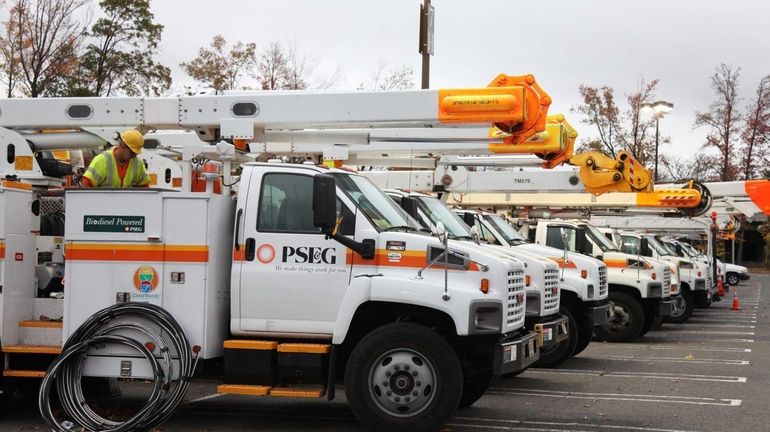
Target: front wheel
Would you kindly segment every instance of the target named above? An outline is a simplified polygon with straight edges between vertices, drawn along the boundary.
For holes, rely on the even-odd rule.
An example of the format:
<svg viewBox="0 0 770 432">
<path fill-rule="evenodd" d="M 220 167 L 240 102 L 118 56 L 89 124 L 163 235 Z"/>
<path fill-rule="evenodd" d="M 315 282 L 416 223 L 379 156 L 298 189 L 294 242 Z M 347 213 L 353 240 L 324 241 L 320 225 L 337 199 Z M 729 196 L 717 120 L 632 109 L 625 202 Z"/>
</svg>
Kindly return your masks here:
<svg viewBox="0 0 770 432">
<path fill-rule="evenodd" d="M 732 286 L 738 285 L 739 281 L 739 277 L 737 273 L 734 273 L 730 272 L 732 273 L 727 273 L 726 278 L 728 284 Z"/>
<path fill-rule="evenodd" d="M 488 369 L 481 372 L 466 377 L 463 387 L 462 395 L 460 399 L 459 408 L 466 408 L 472 405 L 485 394 L 492 382 L 493 378 L 492 369 Z"/>
<path fill-rule="evenodd" d="M 590 325 L 591 323 L 589 319 L 585 316 L 579 320 L 577 330 L 577 342 L 572 356 L 576 356 L 586 349 L 590 343 L 593 335 L 594 327 Z"/>
<path fill-rule="evenodd" d="M 430 431 L 439 429 L 453 414 L 458 407 L 463 390 L 462 371 L 457 355 L 447 341 L 434 331 L 420 325 L 409 323 L 398 323 L 384 326 L 373 331 L 358 343 L 351 354 L 345 370 L 345 384 L 346 396 L 353 412 L 360 421 L 370 429 L 384 431 L 401 430 Z"/>
<path fill-rule="evenodd" d="M 562 306 L 560 309 L 560 313 L 568 318 L 568 338 L 563 340 L 557 344 L 551 345 L 547 349 L 545 345 L 541 347 L 539 360 L 533 365 L 537 367 L 550 368 L 558 366 L 573 355 L 577 342 L 577 324 L 571 313 L 567 309 Z"/>
<path fill-rule="evenodd" d="M 608 300 L 614 303 L 613 308 L 613 315 L 612 319 L 599 326 L 594 327 L 594 332 L 598 340 L 613 342 L 622 342 L 629 341 L 637 337 L 642 332 L 645 321 L 645 314 L 642 306 L 637 299 L 633 296 L 623 292 L 610 292 L 608 296 Z"/>
<path fill-rule="evenodd" d="M 683 323 L 689 320 L 695 308 L 695 301 L 691 293 L 683 288 L 675 306 L 672 311 L 672 315 L 665 318 L 665 322 L 678 323 Z"/>
</svg>

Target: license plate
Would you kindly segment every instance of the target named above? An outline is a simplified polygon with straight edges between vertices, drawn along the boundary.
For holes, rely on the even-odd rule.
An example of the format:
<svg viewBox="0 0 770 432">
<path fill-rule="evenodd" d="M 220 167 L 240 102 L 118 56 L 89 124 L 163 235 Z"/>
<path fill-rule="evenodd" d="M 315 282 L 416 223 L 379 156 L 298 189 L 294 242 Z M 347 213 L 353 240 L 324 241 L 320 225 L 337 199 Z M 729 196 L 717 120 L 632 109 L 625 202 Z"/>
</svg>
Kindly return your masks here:
<svg viewBox="0 0 770 432">
<path fill-rule="evenodd" d="M 545 341 L 549 341 L 553 339 L 553 329 L 549 328 L 544 328 L 543 331 L 543 337 Z"/>
<path fill-rule="evenodd" d="M 512 362 L 517 360 L 517 345 L 513 344 L 512 345 L 504 346 L 503 351 L 503 362 L 506 363 Z"/>
</svg>

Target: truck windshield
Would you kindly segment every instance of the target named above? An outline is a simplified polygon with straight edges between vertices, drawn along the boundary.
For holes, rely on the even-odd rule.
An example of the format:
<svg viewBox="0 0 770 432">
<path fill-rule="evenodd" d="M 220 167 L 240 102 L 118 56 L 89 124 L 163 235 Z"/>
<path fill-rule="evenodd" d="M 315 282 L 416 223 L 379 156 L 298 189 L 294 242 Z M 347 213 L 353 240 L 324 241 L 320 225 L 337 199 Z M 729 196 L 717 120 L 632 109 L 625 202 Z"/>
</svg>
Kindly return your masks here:
<svg viewBox="0 0 770 432">
<path fill-rule="evenodd" d="M 420 225 L 383 192 L 367 179 L 357 175 L 335 173 L 334 175 L 337 185 L 359 208 L 372 222 L 379 230 L 400 229 L 411 231 L 419 231 Z"/>
<path fill-rule="evenodd" d="M 684 250 L 688 252 L 691 257 L 697 257 L 703 254 L 695 249 L 692 245 L 685 243 L 681 243 L 682 246 Z"/>
<path fill-rule="evenodd" d="M 655 238 L 651 236 L 647 236 L 649 246 L 655 250 L 658 255 L 662 256 L 671 255 L 671 252 Z"/>
<path fill-rule="evenodd" d="M 518 245 L 528 243 L 519 232 L 518 232 L 500 216 L 485 214 L 483 217 L 510 245 Z"/>
<path fill-rule="evenodd" d="M 439 221 L 443 223 L 450 238 L 455 239 L 463 239 L 470 240 L 473 238 L 469 227 L 453 212 L 440 201 L 433 197 L 421 196 L 416 198 L 419 205 L 419 211 L 423 212 L 430 220 L 432 224 L 436 225 Z"/>
<path fill-rule="evenodd" d="M 663 242 L 663 245 L 670 251 L 670 255 L 683 257 L 685 256 L 683 252 L 678 252 L 675 244 L 671 242 Z"/>
<path fill-rule="evenodd" d="M 604 252 L 609 252 L 618 251 L 617 247 L 607 239 L 605 235 L 595 227 L 589 224 L 583 225 L 586 229 L 587 236 Z"/>
</svg>

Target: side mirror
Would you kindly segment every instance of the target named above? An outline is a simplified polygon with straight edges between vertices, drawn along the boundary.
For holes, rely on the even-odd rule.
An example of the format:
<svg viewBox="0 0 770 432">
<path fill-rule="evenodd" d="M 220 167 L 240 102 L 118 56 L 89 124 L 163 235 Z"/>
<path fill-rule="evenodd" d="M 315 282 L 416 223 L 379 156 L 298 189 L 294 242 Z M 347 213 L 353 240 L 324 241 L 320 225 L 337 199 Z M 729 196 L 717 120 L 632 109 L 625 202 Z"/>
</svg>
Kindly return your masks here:
<svg viewBox="0 0 770 432">
<path fill-rule="evenodd" d="M 587 255 L 591 255 L 592 251 L 591 244 L 587 241 L 586 234 L 584 229 L 577 229 L 575 233 L 576 234 L 575 243 L 575 248 L 579 253 Z"/>
<path fill-rule="evenodd" d="M 470 227 L 471 234 L 474 242 L 477 243 L 481 242 L 480 241 L 480 234 L 477 226 L 475 225 L 474 225 Z"/>
<path fill-rule="evenodd" d="M 439 239 L 442 243 L 445 243 L 445 241 L 447 234 L 446 228 L 443 222 L 439 221 L 436 225 L 434 231 L 434 233 Z"/>
<path fill-rule="evenodd" d="M 643 256 L 648 257 L 652 257 L 652 251 L 649 245 L 649 241 L 646 237 L 642 237 L 640 241 L 640 254 Z"/>
<path fill-rule="evenodd" d="M 313 177 L 313 220 L 314 226 L 321 228 L 321 232 L 329 233 L 333 230 L 336 224 L 336 183 L 334 177 L 326 174 L 318 174 Z"/>
</svg>

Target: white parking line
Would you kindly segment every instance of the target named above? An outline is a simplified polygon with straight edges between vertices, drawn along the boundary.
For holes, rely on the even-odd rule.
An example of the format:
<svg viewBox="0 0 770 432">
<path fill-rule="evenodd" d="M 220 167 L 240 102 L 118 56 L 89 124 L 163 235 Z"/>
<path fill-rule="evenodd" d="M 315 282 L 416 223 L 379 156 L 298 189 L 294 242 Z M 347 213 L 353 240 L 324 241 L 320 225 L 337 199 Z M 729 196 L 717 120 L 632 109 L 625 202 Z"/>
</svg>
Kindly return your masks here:
<svg viewBox="0 0 770 432">
<path fill-rule="evenodd" d="M 747 377 L 708 375 L 682 374 L 652 373 L 619 371 L 618 372 L 595 370 L 565 369 L 547 369 L 531 368 L 526 371 L 527 374 L 533 373 L 553 375 L 580 375 L 599 376 L 623 378 L 657 379 L 693 381 L 719 382 L 734 383 L 747 383 Z"/>
<path fill-rule="evenodd" d="M 754 336 L 756 332 L 739 332 L 717 331 L 712 331 L 690 330 L 681 330 L 683 331 L 666 332 L 668 331 L 656 332 L 658 334 L 670 335 L 673 334 L 699 334 L 722 335 L 739 335 Z"/>
<path fill-rule="evenodd" d="M 645 344 L 623 343 L 625 344 L 619 344 L 615 347 L 620 348 L 628 347 L 635 348 L 643 347 L 650 350 L 676 350 L 699 351 L 724 352 L 734 352 L 749 353 L 753 350 L 749 348 L 715 347 L 714 348 L 682 344 L 678 344 L 675 346 L 652 346 Z"/>
<path fill-rule="evenodd" d="M 703 323 L 707 325 L 705 325 L 701 327 L 712 328 L 710 327 L 717 328 L 737 328 L 754 329 L 757 327 L 754 325 L 730 324 L 710 324 Z"/>
<path fill-rule="evenodd" d="M 749 365 L 751 363 L 747 360 L 738 360 L 695 358 L 691 359 L 671 357 L 642 357 L 620 356 L 609 356 L 605 359 L 623 361 L 646 362 L 677 363 L 692 363 L 715 364 L 719 364 L 741 366 Z"/>
<path fill-rule="evenodd" d="M 486 393 L 496 395 L 510 395 L 540 397 L 558 398 L 563 399 L 583 399 L 600 400 L 641 402 L 672 403 L 700 405 L 731 406 L 739 406 L 743 403 L 741 399 L 724 399 L 678 396 L 652 395 L 618 394 L 612 393 L 595 393 L 541 390 L 522 388 L 512 388 L 506 389 L 492 388 Z"/>
<path fill-rule="evenodd" d="M 745 318 L 739 319 L 733 318 L 726 320 L 719 320 L 703 318 L 690 318 L 687 322 L 687 324 L 719 324 L 742 323 L 749 323 L 753 324 L 757 323 L 757 319 Z"/>
<path fill-rule="evenodd" d="M 453 427 L 470 427 L 487 428 L 509 430 L 531 430 L 544 431 L 548 430 L 561 431 L 572 431 L 577 430 L 584 431 L 588 428 L 598 430 L 644 431 L 647 432 L 695 432 L 686 430 L 672 429 L 666 429 L 647 427 L 636 427 L 625 425 L 613 425 L 570 422 L 553 422 L 531 421 L 467 417 L 455 417 L 446 425 Z M 510 426 L 483 425 L 482 422 L 499 423 Z M 558 427 L 558 429 L 544 429 L 541 427 Z M 466 422 L 471 423 L 454 423 L 457 421 Z M 535 427 L 526 427 L 530 425 Z"/>
</svg>

